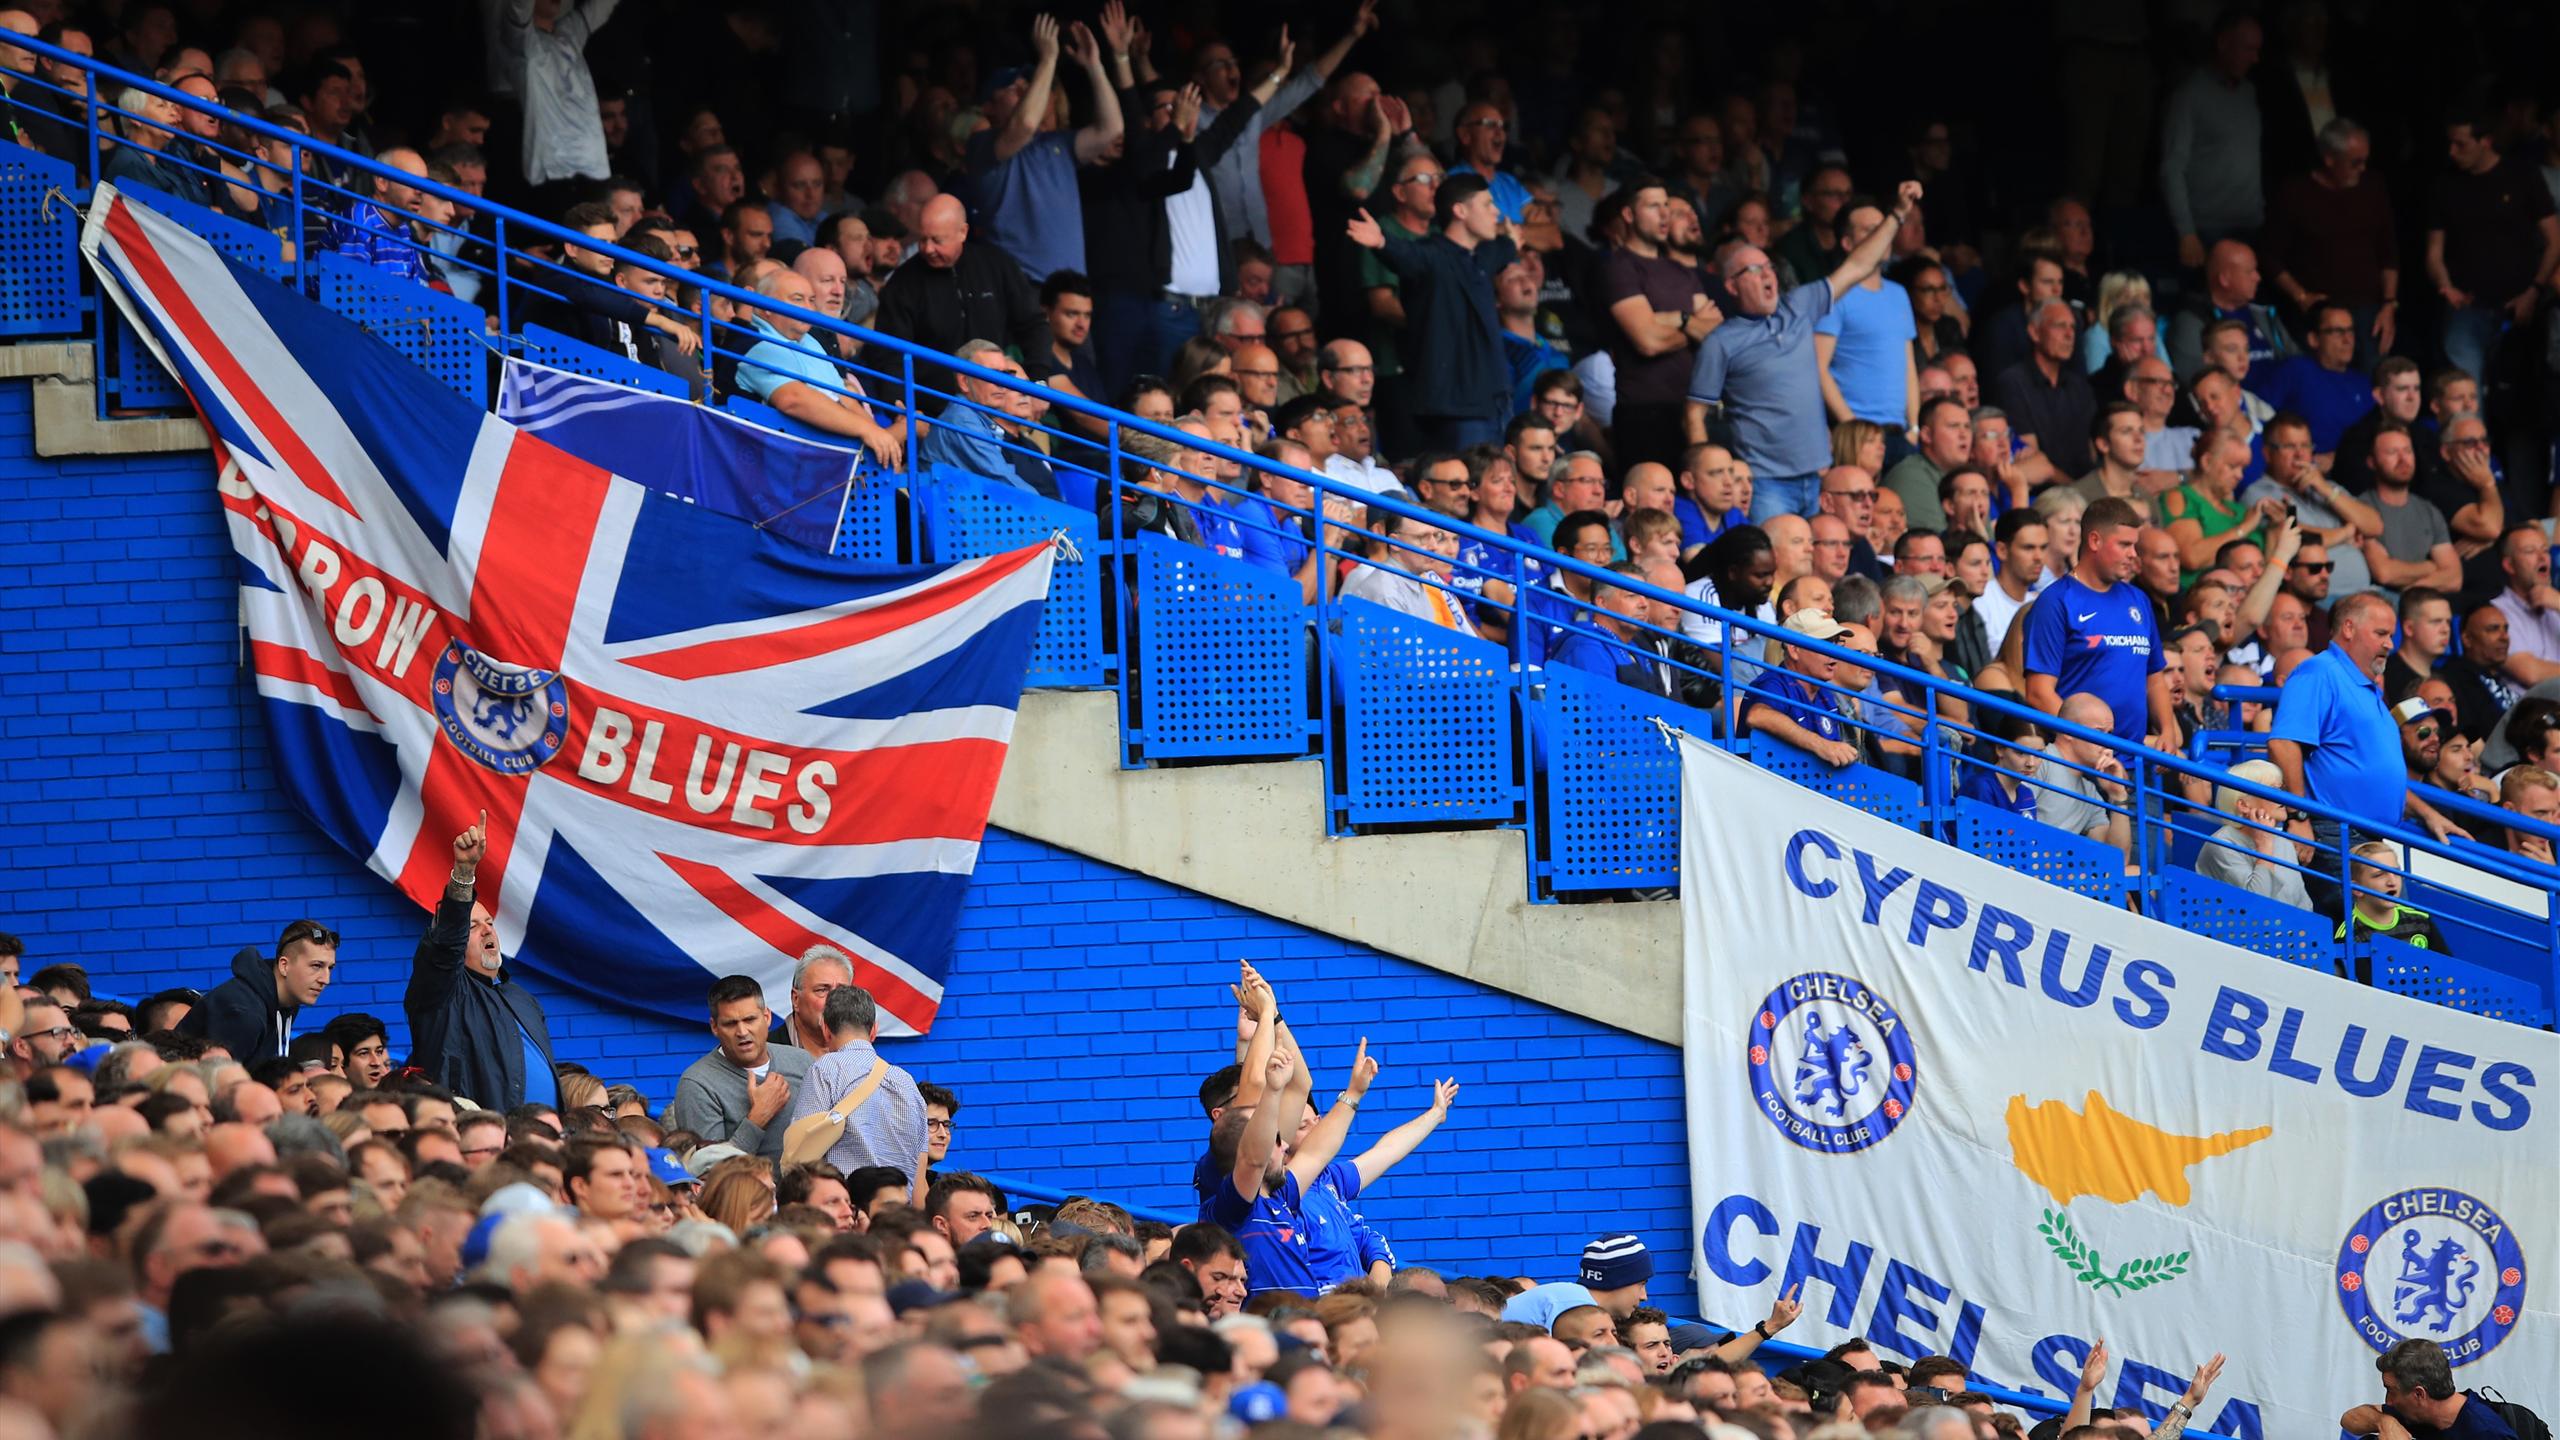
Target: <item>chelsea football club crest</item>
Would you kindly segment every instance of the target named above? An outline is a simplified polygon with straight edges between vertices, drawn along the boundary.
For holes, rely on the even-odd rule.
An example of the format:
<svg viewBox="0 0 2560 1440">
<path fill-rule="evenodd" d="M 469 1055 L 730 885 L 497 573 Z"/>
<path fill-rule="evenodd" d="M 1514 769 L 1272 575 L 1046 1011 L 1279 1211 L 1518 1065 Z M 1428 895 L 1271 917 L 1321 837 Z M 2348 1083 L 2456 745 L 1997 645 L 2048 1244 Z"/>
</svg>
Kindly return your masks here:
<svg viewBox="0 0 2560 1440">
<path fill-rule="evenodd" d="M 433 704 L 446 737 L 464 754 L 481 765 L 505 775 L 525 775 L 544 765 L 562 748 L 566 730 L 566 686 L 557 673 L 497 662 L 456 640 L 449 642 L 438 661 L 433 679 Z"/>
<path fill-rule="evenodd" d="M 2522 1315 L 2527 1271 L 2522 1249 L 2503 1217 L 2482 1201 L 2460 1191 L 2430 1187 L 2396 1193 L 2371 1207 L 2354 1223 L 2339 1251 L 2336 1278 L 2341 1306 L 2360 1338 L 2379 1353 L 2404 1340 L 2418 1338 L 2440 1343 L 2456 1368 L 2484 1357 L 2510 1333 Z"/>
<path fill-rule="evenodd" d="M 1793 1143 L 1818 1153 L 1849 1154 L 1868 1148 L 1886 1139 L 1910 1114 L 1916 1095 L 1916 1052 L 1905 1019 L 1884 997 L 1855 979 L 1828 972 L 1807 972 L 1785 981 L 1765 998 L 1751 1021 L 1746 1059 L 1755 1108 Z"/>
</svg>

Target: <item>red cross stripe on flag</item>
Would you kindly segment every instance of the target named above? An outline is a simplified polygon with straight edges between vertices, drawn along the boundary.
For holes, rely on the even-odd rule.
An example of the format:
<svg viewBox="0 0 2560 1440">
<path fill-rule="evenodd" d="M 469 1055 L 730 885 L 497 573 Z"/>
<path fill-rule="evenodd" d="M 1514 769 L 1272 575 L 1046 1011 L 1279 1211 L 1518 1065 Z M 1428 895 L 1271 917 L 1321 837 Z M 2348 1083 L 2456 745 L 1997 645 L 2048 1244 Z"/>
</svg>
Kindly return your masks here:
<svg viewBox="0 0 2560 1440">
<path fill-rule="evenodd" d="M 82 241 L 106 288 L 182 382 L 212 436 L 226 521 L 244 565 L 240 605 L 281 780 L 314 822 L 423 906 L 444 890 L 454 835 L 490 817 L 478 888 L 508 956 L 597 994 L 696 1020 L 707 981 L 729 972 L 756 976 L 780 1008 L 798 955 L 819 944 L 847 952 L 892 1034 L 925 1030 L 940 1000 L 958 914 L 1007 746 L 1054 553 L 1047 544 L 940 567 L 867 567 L 818 555 L 580 460 L 479 410 L 349 323 L 233 264 L 170 221 L 103 186 Z"/>
</svg>

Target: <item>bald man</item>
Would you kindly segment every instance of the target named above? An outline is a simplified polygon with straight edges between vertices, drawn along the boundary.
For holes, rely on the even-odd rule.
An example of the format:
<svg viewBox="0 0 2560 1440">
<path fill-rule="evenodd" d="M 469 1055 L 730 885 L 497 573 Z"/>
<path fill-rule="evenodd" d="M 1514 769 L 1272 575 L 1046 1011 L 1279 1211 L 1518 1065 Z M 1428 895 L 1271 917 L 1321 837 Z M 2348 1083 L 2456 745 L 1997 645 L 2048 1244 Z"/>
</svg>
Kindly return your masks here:
<svg viewBox="0 0 2560 1440">
<path fill-rule="evenodd" d="M 882 287 L 874 329 L 948 355 L 973 338 L 990 339 L 1020 355 L 1034 380 L 1051 371 L 1045 311 L 1021 267 L 996 246 L 972 242 L 965 207 L 952 195 L 935 195 L 921 206 L 918 252 L 897 267 Z M 947 395 L 951 388 L 948 370 L 918 364 L 917 381 Z"/>
<path fill-rule="evenodd" d="M 418 191 L 407 184 L 384 179 L 376 182 L 376 199 L 353 205 L 347 218 L 331 220 L 332 246 L 341 256 L 424 286 L 430 277 L 422 249 L 412 240 L 410 215 L 417 209 Z M 376 156 L 377 163 L 421 180 L 427 175 L 424 157 L 408 147 L 391 147 Z"/>
<path fill-rule="evenodd" d="M 822 315 L 841 316 L 844 312 L 848 273 L 841 255 L 834 250 L 815 246 L 802 250 L 792 261 L 789 268 L 808 283 L 810 294 L 808 308 Z M 850 358 L 851 341 L 832 332 L 813 327 L 809 333 L 823 351 L 834 358 Z"/>
</svg>

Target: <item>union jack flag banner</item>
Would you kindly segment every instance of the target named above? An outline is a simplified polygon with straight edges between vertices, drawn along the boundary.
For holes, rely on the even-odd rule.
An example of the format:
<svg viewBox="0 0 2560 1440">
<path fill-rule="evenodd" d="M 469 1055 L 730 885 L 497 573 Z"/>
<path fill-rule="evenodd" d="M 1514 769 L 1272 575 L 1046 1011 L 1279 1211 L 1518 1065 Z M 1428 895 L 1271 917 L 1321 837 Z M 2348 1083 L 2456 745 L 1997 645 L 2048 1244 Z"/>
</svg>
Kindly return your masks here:
<svg viewBox="0 0 2560 1440">
<path fill-rule="evenodd" d="M 176 223 L 100 185 L 81 242 L 105 289 L 183 384 L 211 435 L 226 522 L 239 556 L 247 652 L 282 785 L 317 826 L 424 907 L 443 890 L 453 838 L 485 811 L 491 824 L 478 886 L 508 956 L 587 993 L 697 1021 L 709 979 L 730 972 L 758 977 L 779 1012 L 797 955 L 820 942 L 845 950 L 880 1003 L 884 1033 L 922 1033 L 932 1022 L 1026 672 L 1054 554 L 1047 544 L 942 567 L 871 567 L 816 553 L 585 462 L 482 411 L 352 323 L 223 257 Z"/>
</svg>

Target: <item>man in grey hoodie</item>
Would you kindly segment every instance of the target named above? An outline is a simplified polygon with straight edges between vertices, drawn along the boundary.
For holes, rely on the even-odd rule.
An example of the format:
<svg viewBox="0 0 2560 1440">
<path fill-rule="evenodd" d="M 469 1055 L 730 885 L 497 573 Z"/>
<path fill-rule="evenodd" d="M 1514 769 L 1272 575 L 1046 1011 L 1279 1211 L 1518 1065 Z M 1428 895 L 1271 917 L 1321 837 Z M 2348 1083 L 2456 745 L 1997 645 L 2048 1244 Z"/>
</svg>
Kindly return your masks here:
<svg viewBox="0 0 2560 1440">
<path fill-rule="evenodd" d="M 805 1050 L 768 1040 L 772 1018 L 760 982 L 741 974 L 715 980 L 708 997 L 710 1028 L 717 1043 L 713 1050 L 687 1068 L 680 1078 L 668 1118 L 677 1127 L 694 1131 L 712 1143 L 724 1143 L 777 1162 L 781 1159 L 794 1095 L 814 1060 Z"/>
</svg>

